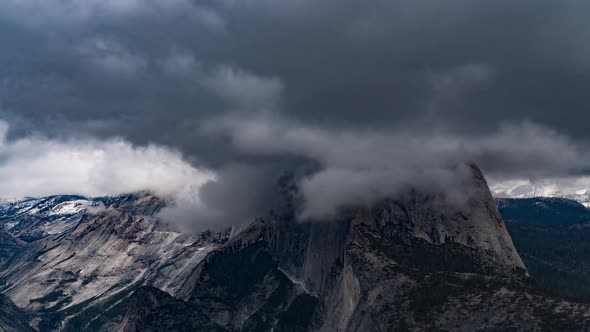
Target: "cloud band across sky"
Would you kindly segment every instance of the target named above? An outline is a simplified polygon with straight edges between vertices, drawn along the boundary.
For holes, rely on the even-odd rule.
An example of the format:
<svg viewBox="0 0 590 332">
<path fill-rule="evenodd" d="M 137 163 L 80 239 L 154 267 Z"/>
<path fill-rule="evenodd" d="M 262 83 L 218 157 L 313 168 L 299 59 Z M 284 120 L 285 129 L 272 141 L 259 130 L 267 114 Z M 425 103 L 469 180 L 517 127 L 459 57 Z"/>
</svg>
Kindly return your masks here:
<svg viewBox="0 0 590 332">
<path fill-rule="evenodd" d="M 65 140 L 50 139 L 39 135 L 8 141 L 5 136 L 9 127 L 6 122 L 0 122 L 0 179 L 2 198 L 18 198 L 28 196 L 37 197 L 55 194 L 77 194 L 89 196 L 115 195 L 145 190 L 150 190 L 162 196 L 172 196 L 198 190 L 205 182 L 215 179 L 214 173 L 206 170 L 198 170 L 188 163 L 179 152 L 161 146 L 153 145 L 137 147 L 121 139 L 98 140 L 81 138 Z"/>
<path fill-rule="evenodd" d="M 285 172 L 295 173 L 307 204 L 304 214 L 321 215 L 341 205 L 386 195 L 431 173 L 437 187 L 452 187 L 454 164 L 475 160 L 495 181 L 586 176 L 590 165 L 588 121 L 590 73 L 588 4 L 578 1 L 409 1 L 300 0 L 284 2 L 261 0 L 133 0 L 77 1 L 0 0 L 0 117 L 11 125 L 3 133 L 0 179 L 4 195 L 36 195 L 71 191 L 92 195 L 151 188 L 171 192 L 193 181 L 202 206 L 182 214 L 194 219 L 229 220 L 251 218 L 273 203 L 275 181 Z M 78 168 L 60 170 L 57 159 Z"/>
</svg>

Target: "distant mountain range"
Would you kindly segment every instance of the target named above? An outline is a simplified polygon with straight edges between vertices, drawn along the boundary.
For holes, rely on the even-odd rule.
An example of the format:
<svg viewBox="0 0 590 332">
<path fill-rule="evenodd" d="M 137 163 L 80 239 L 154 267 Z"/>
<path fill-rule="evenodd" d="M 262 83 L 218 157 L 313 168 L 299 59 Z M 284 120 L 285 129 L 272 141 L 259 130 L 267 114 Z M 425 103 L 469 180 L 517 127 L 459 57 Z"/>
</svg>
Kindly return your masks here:
<svg viewBox="0 0 590 332">
<path fill-rule="evenodd" d="M 238 232 L 184 234 L 158 220 L 158 213 L 168 202 L 148 192 L 116 197 L 88 198 L 77 196 L 54 196 L 37 199 L 11 200 L 0 205 L 0 309 L 0 329 L 6 331 L 332 331 L 579 331 L 590 327 L 590 305 L 580 298 L 574 299 L 530 278 L 545 274 L 552 267 L 559 271 L 576 273 L 585 273 L 584 267 L 577 270 L 568 267 L 572 260 L 555 263 L 563 253 L 533 252 L 536 248 L 550 248 L 557 234 L 549 234 L 546 245 L 535 247 L 535 241 L 544 241 L 542 233 L 519 228 L 521 224 L 542 230 L 585 227 L 585 208 L 571 201 L 533 200 L 527 201 L 499 200 L 500 210 L 508 216 L 505 224 L 481 171 L 471 164 L 473 194 L 464 206 L 447 205 L 439 194 L 410 191 L 398 197 L 385 199 L 369 207 L 351 207 L 336 217 L 316 222 L 298 222 L 292 204 L 285 204 L 285 210 L 269 212 Z M 292 199 L 293 185 L 282 181 L 286 201 Z M 515 230 L 516 247 L 507 230 Z M 575 260 L 581 252 L 572 251 L 568 256 Z M 524 251 L 524 263 L 516 248 Z M 527 240 L 527 234 L 532 234 L 534 241 Z M 536 267 L 549 263 L 544 270 Z"/>
<path fill-rule="evenodd" d="M 532 198 L 536 197 L 563 198 L 573 200 L 578 202 L 586 207 L 590 207 L 590 184 L 587 186 L 561 186 L 552 182 L 545 182 L 533 183 L 527 182 L 525 183 L 518 183 L 514 185 L 502 185 L 492 186 L 491 190 L 495 197 L 502 198 Z"/>
</svg>

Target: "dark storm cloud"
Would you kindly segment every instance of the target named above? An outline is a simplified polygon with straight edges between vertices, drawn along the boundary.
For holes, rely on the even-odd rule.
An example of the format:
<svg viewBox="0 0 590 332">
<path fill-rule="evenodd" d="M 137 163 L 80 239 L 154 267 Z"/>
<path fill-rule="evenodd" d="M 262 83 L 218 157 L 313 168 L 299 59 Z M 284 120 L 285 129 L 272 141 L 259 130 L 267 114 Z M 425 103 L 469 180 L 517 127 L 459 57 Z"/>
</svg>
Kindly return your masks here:
<svg viewBox="0 0 590 332">
<path fill-rule="evenodd" d="M 430 121 L 463 130 L 493 129 L 499 123 L 528 119 L 581 135 L 581 123 L 567 118 L 582 115 L 588 104 L 585 94 L 588 71 L 588 47 L 584 42 L 590 31 L 585 19 L 586 6 L 574 1 L 525 3 L 454 1 L 450 2 L 376 1 L 297 1 L 286 3 L 270 1 L 152 1 L 144 2 L 111 0 L 102 5 L 95 1 L 42 5 L 35 1 L 2 1 L 3 80 L 6 86 L 2 94 L 3 106 L 30 118 L 48 118 L 63 114 L 69 119 L 80 121 L 117 118 L 135 123 L 127 134 L 140 142 L 154 136 L 140 134 L 159 120 L 179 117 L 196 121 L 223 111 L 228 105 L 203 89 L 190 69 L 171 70 L 160 64 L 176 54 L 205 71 L 223 66 L 281 80 L 285 87 L 283 111 L 290 117 L 330 126 L 393 126 Z"/>
<path fill-rule="evenodd" d="M 34 132 L 59 140 L 75 135 L 107 139 L 117 136 L 141 146 L 153 143 L 180 150 L 195 167 L 217 171 L 219 180 L 201 189 L 211 219 L 238 218 L 234 213 L 251 216 L 271 190 L 272 182 L 253 170 L 262 170 L 271 177 L 310 163 L 319 170 L 300 182 L 310 202 L 334 196 L 336 206 L 358 199 L 347 192 L 371 192 L 380 197 L 413 178 L 412 169 L 447 174 L 449 165 L 473 159 L 488 173 L 500 178 L 555 176 L 587 173 L 588 165 L 587 129 L 590 79 L 590 22 L 587 18 L 590 6 L 580 1 L 408 1 L 300 0 L 279 2 L 267 0 L 232 1 L 150 0 L 65 1 L 0 0 L 0 102 L 3 118 L 11 124 L 9 137 L 16 139 Z M 233 214 L 219 212 L 218 202 L 225 200 L 235 207 Z M 244 179 L 261 194 L 254 199 L 252 192 L 227 188 L 244 188 Z M 311 205 L 309 214 L 326 212 Z"/>
</svg>

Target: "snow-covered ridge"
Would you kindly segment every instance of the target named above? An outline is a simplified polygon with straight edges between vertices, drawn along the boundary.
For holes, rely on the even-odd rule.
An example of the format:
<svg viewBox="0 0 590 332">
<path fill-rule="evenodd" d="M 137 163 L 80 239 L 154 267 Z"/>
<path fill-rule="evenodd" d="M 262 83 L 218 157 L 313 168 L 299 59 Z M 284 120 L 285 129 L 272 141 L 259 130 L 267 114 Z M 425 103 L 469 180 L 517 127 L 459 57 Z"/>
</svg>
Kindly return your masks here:
<svg viewBox="0 0 590 332">
<path fill-rule="evenodd" d="M 59 204 L 55 206 L 50 209 L 49 215 L 69 215 L 78 213 L 88 211 L 88 209 L 92 207 L 96 207 L 103 204 L 101 203 L 84 199 L 79 199 L 81 200 L 76 200 L 64 202 Z"/>
<path fill-rule="evenodd" d="M 96 206 L 100 205 L 100 200 L 72 195 L 57 195 L 40 198 L 33 198 L 29 197 L 21 198 L 10 198 L 0 199 L 0 213 L 4 216 L 8 215 L 15 216 L 25 214 L 34 215 L 32 214 L 55 215 L 72 214 L 81 212 L 92 206 Z"/>
<path fill-rule="evenodd" d="M 0 201 L 0 218 L 4 221 L 0 224 L 0 228 L 11 233 L 13 235 L 31 241 L 49 235 L 56 234 L 60 234 L 77 224 L 83 214 L 97 210 L 104 206 L 101 199 L 88 198 L 80 196 L 70 195 L 58 195 L 40 198 L 17 198 L 5 199 Z"/>
<path fill-rule="evenodd" d="M 570 199 L 578 202 L 586 207 L 590 208 L 590 179 L 583 177 L 584 178 L 568 179 L 540 180 L 532 182 L 527 180 L 521 180 L 502 182 L 492 184 L 490 188 L 494 196 L 498 198 L 527 198 L 540 197 L 563 198 Z"/>
</svg>

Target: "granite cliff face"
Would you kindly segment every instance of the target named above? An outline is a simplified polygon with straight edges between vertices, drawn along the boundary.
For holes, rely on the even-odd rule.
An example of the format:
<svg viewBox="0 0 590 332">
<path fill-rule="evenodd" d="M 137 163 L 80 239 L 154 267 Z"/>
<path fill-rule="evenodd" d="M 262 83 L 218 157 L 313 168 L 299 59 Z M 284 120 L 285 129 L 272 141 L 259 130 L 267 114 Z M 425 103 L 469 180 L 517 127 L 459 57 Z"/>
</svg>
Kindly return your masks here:
<svg viewBox="0 0 590 332">
<path fill-rule="evenodd" d="M 569 302 L 544 293 L 530 279 L 479 169 L 471 165 L 470 195 L 464 205 L 446 205 L 439 195 L 409 190 L 403 195 L 383 200 L 369 207 L 351 207 L 334 218 L 309 222 L 297 222 L 291 201 L 285 209 L 260 218 L 236 234 L 182 234 L 159 222 L 156 215 L 166 202 L 148 193 L 98 199 L 64 196 L 4 203 L 0 252 L 2 291 L 20 308 L 24 323 L 40 331 L 417 331 L 427 330 L 474 331 L 514 330 L 518 331 L 585 330 L 590 320 L 590 305 Z"/>
<path fill-rule="evenodd" d="M 274 214 L 261 218 L 229 241 L 213 251 L 197 266 L 176 295 L 176 301 L 154 305 L 146 312 L 130 307 L 125 314 L 127 327 L 124 331 L 154 330 L 153 321 L 178 324 L 176 312 L 190 308 L 209 324 L 226 331 L 412 331 L 433 330 L 466 331 L 526 330 L 537 331 L 587 328 L 590 317 L 590 306 L 557 299 L 538 290 L 531 281 L 500 216 L 483 176 L 477 167 L 472 166 L 472 184 L 475 189 L 466 204 L 459 208 L 441 207 L 436 196 L 413 192 L 395 199 L 387 199 L 369 208 L 351 208 L 336 219 L 310 223 L 297 223 L 292 213 Z"/>
<path fill-rule="evenodd" d="M 74 331 L 99 329 L 107 319 L 110 327 L 120 316 L 117 312 L 133 292 L 142 285 L 151 285 L 174 294 L 194 268 L 218 242 L 224 241 L 221 235 L 209 234 L 192 235 L 182 234 L 159 222 L 156 217 L 157 212 L 165 205 L 165 201 L 148 192 L 129 195 L 91 199 L 77 196 L 55 196 L 39 199 L 27 199 L 4 203 L 0 209 L 3 216 L 0 226 L 0 260 L 3 264 L 0 270 L 0 290 L 19 307 L 31 312 L 31 324 L 41 331 L 65 330 Z"/>
<path fill-rule="evenodd" d="M 35 330 L 30 326 L 29 322 L 32 317 L 29 313 L 22 309 L 17 307 L 7 296 L 0 294 L 0 331 L 7 332 L 34 332 Z"/>
</svg>

